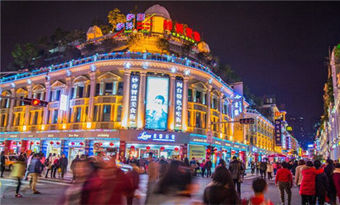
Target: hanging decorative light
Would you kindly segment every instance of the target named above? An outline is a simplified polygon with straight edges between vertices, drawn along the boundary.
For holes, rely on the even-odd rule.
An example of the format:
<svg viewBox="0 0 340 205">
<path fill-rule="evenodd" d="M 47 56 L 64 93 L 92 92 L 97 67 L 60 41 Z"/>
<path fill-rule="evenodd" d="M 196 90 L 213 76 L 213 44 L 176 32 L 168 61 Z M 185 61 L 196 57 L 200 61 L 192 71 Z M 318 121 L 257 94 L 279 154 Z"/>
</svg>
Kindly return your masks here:
<svg viewBox="0 0 340 205">
<path fill-rule="evenodd" d="M 57 145 L 60 145 L 60 142 L 56 142 Z"/>
<path fill-rule="evenodd" d="M 49 143 L 52 145 L 55 143 L 52 141 Z"/>
<path fill-rule="evenodd" d="M 21 144 L 23 143 L 19 141 L 19 144 Z"/>
<path fill-rule="evenodd" d="M 13 145 L 16 145 L 16 142 L 13 142 Z"/>
<path fill-rule="evenodd" d="M 110 145 L 111 147 L 114 146 L 114 143 L 111 142 Z"/>
<path fill-rule="evenodd" d="M 165 148 L 166 147 L 161 147 L 160 149 L 162 152 Z"/>
<path fill-rule="evenodd" d="M 175 147 L 174 150 L 177 151 L 180 149 L 177 147 Z"/>
<path fill-rule="evenodd" d="M 83 146 L 85 144 L 82 142 L 80 142 L 80 145 Z"/>
<path fill-rule="evenodd" d="M 72 146 L 74 146 L 76 144 L 73 142 L 71 142 Z"/>
<path fill-rule="evenodd" d="M 41 142 L 36 142 L 37 145 L 41 144 L 39 143 Z M 53 143 L 53 142 L 52 141 L 52 143 Z"/>
<path fill-rule="evenodd" d="M 132 150 L 136 149 L 135 148 L 133 145 L 129 148 Z"/>
<path fill-rule="evenodd" d="M 150 146 L 147 146 L 146 149 L 149 150 L 150 150 Z"/>
<path fill-rule="evenodd" d="M 33 143 L 35 142 L 30 142 L 31 145 L 35 144 Z"/>
</svg>

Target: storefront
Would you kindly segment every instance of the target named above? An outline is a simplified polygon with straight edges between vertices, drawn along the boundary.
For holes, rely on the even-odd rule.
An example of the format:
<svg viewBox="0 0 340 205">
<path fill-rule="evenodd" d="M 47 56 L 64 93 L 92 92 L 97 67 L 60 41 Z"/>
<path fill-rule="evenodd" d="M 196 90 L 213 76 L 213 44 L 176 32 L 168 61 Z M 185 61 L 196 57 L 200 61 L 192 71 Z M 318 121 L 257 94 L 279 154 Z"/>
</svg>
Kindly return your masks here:
<svg viewBox="0 0 340 205">
<path fill-rule="evenodd" d="M 43 140 L 42 143 L 42 152 L 46 155 L 44 156 L 49 156 L 49 154 L 57 154 L 55 155 L 60 156 L 61 152 L 62 142 L 60 139 L 50 139 L 46 140 Z"/>
<path fill-rule="evenodd" d="M 28 150 L 31 150 L 33 152 L 38 153 L 42 150 L 40 150 L 41 144 L 40 139 L 33 139 L 35 140 L 30 140 L 29 142 L 29 146 Z"/>
</svg>

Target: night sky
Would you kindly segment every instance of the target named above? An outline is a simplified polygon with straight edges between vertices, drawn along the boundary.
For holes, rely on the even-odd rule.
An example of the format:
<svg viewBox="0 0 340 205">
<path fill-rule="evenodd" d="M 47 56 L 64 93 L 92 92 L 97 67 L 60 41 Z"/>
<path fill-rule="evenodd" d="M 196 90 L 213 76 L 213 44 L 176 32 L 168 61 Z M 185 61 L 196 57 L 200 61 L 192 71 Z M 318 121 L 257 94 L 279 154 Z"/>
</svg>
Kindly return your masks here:
<svg viewBox="0 0 340 205">
<path fill-rule="evenodd" d="M 259 96 L 268 95 L 276 95 L 278 104 L 285 104 L 285 109 L 289 115 L 305 118 L 307 131 L 311 126 L 313 122 L 319 119 L 323 112 L 323 87 L 327 77 L 327 69 L 325 65 L 328 49 L 340 43 L 340 2 L 157 2 L 168 10 L 172 19 L 187 24 L 192 28 L 200 32 L 204 39 L 208 43 L 213 54 L 219 56 L 223 63 L 229 64 L 242 78 L 245 84 L 250 88 L 251 92 Z M 59 27 L 66 30 L 81 29 L 87 29 L 94 18 L 105 20 L 109 11 L 117 7 L 125 14 L 132 10 L 134 5 L 138 5 L 138 11 L 143 12 L 148 8 L 157 3 L 153 2 L 1 2 L 1 64 L 3 71 L 12 60 L 11 53 L 16 43 L 34 42 L 40 37 L 49 36 Z"/>
</svg>

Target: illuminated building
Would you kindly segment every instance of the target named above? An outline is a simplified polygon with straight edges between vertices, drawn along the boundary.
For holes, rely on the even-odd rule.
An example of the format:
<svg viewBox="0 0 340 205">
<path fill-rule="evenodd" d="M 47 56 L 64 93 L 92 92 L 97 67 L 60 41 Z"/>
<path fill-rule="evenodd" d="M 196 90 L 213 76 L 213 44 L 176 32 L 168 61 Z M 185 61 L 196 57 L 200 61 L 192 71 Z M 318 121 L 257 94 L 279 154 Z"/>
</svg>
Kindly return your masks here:
<svg viewBox="0 0 340 205">
<path fill-rule="evenodd" d="M 173 26 L 169 14 L 163 6 L 155 5 L 146 11 L 135 16 L 127 15 L 128 22 L 117 25 L 117 31 L 103 36 L 97 27 L 89 29 L 86 43 L 76 46 L 85 55 L 90 53 L 86 45 L 96 44 L 95 52 L 103 48 L 103 40 L 113 39 L 117 45 L 112 50 L 118 52 L 104 52 L 97 54 L 30 72 L 2 78 L 0 86 L 2 95 L 23 98 L 34 98 L 50 102 L 47 107 L 25 106 L 19 101 L 2 98 L 0 113 L 1 149 L 18 153 L 30 149 L 36 152 L 65 154 L 72 160 L 76 154 L 94 155 L 99 149 L 109 153 L 118 152 L 120 157 L 146 157 L 148 152 L 153 152 L 157 158 L 162 155 L 168 158 L 195 157 L 199 160 L 210 156 L 215 161 L 219 158 L 229 159 L 233 156 L 246 156 L 249 148 L 242 135 L 236 136 L 234 130 L 236 125 L 229 123 L 223 123 L 241 118 L 248 103 L 218 76 L 210 70 L 210 64 L 198 63 L 200 54 L 210 52 L 208 45 L 201 40 L 198 32 L 190 28 L 177 23 Z M 156 44 L 160 40 L 167 39 L 169 49 L 164 49 Z M 189 42 L 192 47 L 191 52 L 181 53 L 184 45 Z M 262 145 L 264 149 L 271 149 L 272 144 L 265 140 Z M 212 130 L 213 136 L 211 143 L 207 141 L 207 132 Z M 207 152 L 206 147 L 211 144 L 214 148 L 214 154 Z M 268 134 L 261 138 L 268 138 Z"/>
</svg>

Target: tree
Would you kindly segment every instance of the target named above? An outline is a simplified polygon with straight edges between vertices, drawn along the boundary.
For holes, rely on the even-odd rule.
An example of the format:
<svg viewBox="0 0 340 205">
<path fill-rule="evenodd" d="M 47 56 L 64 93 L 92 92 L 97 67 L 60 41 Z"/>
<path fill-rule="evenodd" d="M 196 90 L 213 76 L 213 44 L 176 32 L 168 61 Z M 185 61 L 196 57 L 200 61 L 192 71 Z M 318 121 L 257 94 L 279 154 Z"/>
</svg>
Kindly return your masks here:
<svg viewBox="0 0 340 205">
<path fill-rule="evenodd" d="M 84 42 L 86 39 L 86 35 L 85 31 L 81 30 L 80 30 L 74 29 L 76 30 L 73 30 L 66 35 L 65 39 L 67 43 L 70 43 L 78 40 L 80 42 Z"/>
<path fill-rule="evenodd" d="M 55 47 L 65 45 L 67 44 L 67 41 L 66 37 L 68 33 L 70 32 L 62 30 L 59 26 L 59 28 L 57 28 L 50 38 L 51 42 Z"/>
<path fill-rule="evenodd" d="M 108 18 L 108 22 L 112 25 L 112 30 L 116 29 L 117 22 L 118 23 L 124 23 L 126 22 L 126 18 L 124 14 L 122 14 L 120 10 L 117 8 L 113 9 L 115 10 L 110 11 L 107 17 Z"/>
<path fill-rule="evenodd" d="M 19 68 L 31 68 L 34 61 L 34 58 L 36 58 L 38 54 L 38 50 L 36 45 L 32 43 L 27 43 L 23 45 L 17 44 L 16 44 L 14 49 L 11 54 L 12 54 L 12 58 L 13 56 L 15 66 Z"/>
</svg>

